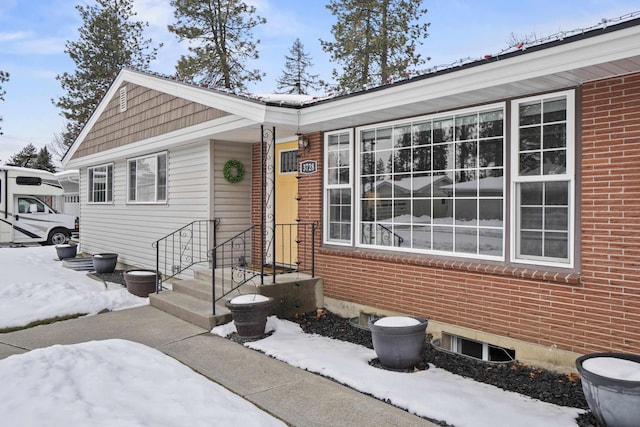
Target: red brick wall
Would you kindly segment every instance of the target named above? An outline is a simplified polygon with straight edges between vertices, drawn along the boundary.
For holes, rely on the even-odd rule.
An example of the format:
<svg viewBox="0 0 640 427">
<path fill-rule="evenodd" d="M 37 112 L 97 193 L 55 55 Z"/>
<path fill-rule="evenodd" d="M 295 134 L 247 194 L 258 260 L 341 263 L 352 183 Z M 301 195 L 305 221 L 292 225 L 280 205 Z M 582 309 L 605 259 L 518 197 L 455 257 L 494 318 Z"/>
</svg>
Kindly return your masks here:
<svg viewBox="0 0 640 427">
<path fill-rule="evenodd" d="M 414 315 L 539 344 L 577 352 L 614 351 L 640 353 L 640 74 L 585 84 L 582 90 L 582 118 L 578 120 L 582 128 L 581 152 L 576 155 L 581 164 L 581 188 L 578 196 L 581 212 L 581 229 L 576 231 L 581 243 L 581 271 L 577 274 L 559 274 L 543 269 L 515 268 L 493 263 L 479 263 L 411 254 L 321 246 L 316 252 L 316 274 L 324 278 L 324 294 L 329 297 Z M 318 160 L 318 174 L 303 176 L 299 181 L 299 216 L 301 221 L 317 221 L 320 226 L 317 236 L 318 246 L 322 240 L 322 135 L 312 135 L 310 152 L 300 152 L 300 160 L 311 158 Z"/>
</svg>

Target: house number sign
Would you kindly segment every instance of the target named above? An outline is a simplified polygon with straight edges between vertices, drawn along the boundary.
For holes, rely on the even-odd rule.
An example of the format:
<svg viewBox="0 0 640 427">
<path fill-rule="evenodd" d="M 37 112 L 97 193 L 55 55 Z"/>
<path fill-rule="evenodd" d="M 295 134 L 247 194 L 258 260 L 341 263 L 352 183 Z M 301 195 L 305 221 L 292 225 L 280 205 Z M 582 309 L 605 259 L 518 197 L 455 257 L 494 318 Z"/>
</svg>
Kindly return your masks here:
<svg viewBox="0 0 640 427">
<path fill-rule="evenodd" d="M 300 163 L 300 173 L 303 174 L 315 174 L 317 171 L 317 161 L 315 160 L 307 160 Z"/>
</svg>

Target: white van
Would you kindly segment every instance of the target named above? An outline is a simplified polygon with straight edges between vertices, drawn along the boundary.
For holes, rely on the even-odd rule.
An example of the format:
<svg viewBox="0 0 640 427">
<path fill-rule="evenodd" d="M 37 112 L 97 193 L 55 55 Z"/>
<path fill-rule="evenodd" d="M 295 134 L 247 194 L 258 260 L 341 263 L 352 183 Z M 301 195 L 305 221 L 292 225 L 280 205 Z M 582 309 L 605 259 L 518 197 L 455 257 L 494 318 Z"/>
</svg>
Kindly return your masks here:
<svg viewBox="0 0 640 427">
<path fill-rule="evenodd" d="M 0 243 L 20 243 L 35 242 L 51 244 L 63 244 L 71 237 L 79 232 L 79 217 L 57 213 L 50 205 L 54 197 L 60 196 L 64 193 L 64 189 L 53 173 L 42 170 L 8 166 L 0 166 Z"/>
</svg>

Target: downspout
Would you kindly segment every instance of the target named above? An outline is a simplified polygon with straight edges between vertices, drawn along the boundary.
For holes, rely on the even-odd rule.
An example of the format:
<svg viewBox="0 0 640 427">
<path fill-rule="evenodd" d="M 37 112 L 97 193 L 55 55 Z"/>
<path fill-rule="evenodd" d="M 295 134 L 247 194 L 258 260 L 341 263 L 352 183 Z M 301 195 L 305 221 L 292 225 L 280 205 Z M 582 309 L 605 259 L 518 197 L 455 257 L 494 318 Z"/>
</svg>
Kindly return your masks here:
<svg viewBox="0 0 640 427">
<path fill-rule="evenodd" d="M 261 135 L 260 158 L 260 202 L 261 206 L 260 211 L 260 272 L 261 270 L 260 279 L 260 284 L 264 286 L 264 272 L 265 250 L 265 205 L 265 168 L 264 159 L 265 145 L 264 126 L 261 124 Z"/>
<path fill-rule="evenodd" d="M 277 173 L 276 168 L 277 161 L 276 156 L 276 135 L 275 126 L 273 126 L 272 131 L 273 157 L 272 180 L 272 184 L 273 186 L 271 200 L 272 198 L 272 222 L 271 226 L 273 231 L 272 244 L 272 265 L 273 281 L 272 283 L 276 284 L 276 242 L 277 238 L 276 225 L 276 177 Z"/>
</svg>

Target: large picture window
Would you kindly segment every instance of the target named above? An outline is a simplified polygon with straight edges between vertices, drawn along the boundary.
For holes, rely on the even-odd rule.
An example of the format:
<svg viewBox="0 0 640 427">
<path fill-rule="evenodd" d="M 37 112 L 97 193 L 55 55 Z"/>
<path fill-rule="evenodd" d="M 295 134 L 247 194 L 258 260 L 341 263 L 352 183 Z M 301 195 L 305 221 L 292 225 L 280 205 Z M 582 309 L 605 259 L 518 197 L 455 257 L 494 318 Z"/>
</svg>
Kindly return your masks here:
<svg viewBox="0 0 640 427">
<path fill-rule="evenodd" d="M 165 203 L 167 199 L 167 153 L 159 153 L 151 155 L 128 160 L 128 202 L 135 203 Z"/>
<path fill-rule="evenodd" d="M 359 130 L 359 213 L 358 244 L 362 246 L 395 247 L 413 251 L 450 254 L 471 254 L 483 257 L 503 257 L 504 214 L 504 106 L 500 104 L 482 109 L 432 117 Z"/>
<path fill-rule="evenodd" d="M 573 90 L 407 120 L 373 125 L 356 129 L 352 145 L 349 130 L 325 134 L 325 242 L 391 250 L 550 266 L 573 267 L 574 248 L 575 184 L 575 96 Z M 510 127 L 505 123 L 508 111 L 510 116 Z"/>
<path fill-rule="evenodd" d="M 113 164 L 107 164 L 93 167 L 89 167 L 87 172 L 88 178 L 88 202 L 97 204 L 102 203 L 113 203 Z"/>
</svg>

